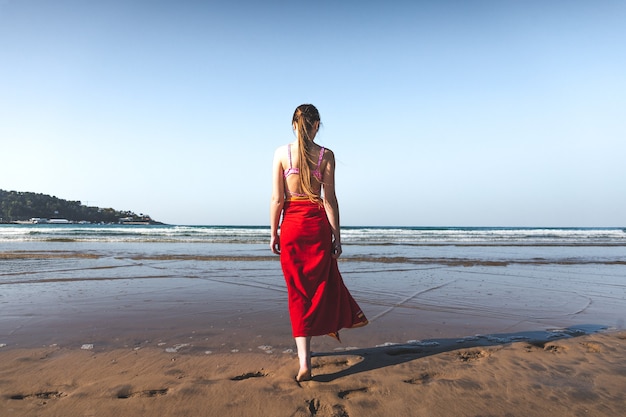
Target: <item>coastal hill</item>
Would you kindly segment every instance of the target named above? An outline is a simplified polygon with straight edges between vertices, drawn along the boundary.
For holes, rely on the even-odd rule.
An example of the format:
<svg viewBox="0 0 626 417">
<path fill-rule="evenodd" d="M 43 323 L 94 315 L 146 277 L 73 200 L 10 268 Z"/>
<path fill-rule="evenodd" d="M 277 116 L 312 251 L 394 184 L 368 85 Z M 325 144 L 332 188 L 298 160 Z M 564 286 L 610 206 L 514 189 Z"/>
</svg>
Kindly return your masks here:
<svg viewBox="0 0 626 417">
<path fill-rule="evenodd" d="M 120 211 L 110 208 L 102 208 L 83 205 L 80 201 L 70 201 L 61 199 L 54 196 L 36 193 L 0 190 L 0 223 L 105 223 L 128 224 L 163 224 L 151 219 L 150 215 L 136 214 L 130 211 Z"/>
</svg>

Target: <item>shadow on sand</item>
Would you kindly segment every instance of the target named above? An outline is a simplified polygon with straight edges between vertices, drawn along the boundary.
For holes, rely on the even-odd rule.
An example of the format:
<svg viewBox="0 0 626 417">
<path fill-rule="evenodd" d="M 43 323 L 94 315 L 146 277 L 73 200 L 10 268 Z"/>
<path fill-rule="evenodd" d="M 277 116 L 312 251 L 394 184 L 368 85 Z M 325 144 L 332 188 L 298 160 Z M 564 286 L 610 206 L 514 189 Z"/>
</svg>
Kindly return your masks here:
<svg viewBox="0 0 626 417">
<path fill-rule="evenodd" d="M 421 358 L 442 353 L 471 348 L 504 345 L 516 342 L 524 342 L 542 348 L 550 342 L 562 339 L 582 336 L 598 332 L 607 329 L 607 326 L 593 325 L 582 325 L 568 328 L 543 331 L 534 331 L 505 334 L 482 335 L 455 339 L 433 339 L 426 341 L 417 341 L 413 343 L 387 345 L 371 348 L 356 349 L 332 352 L 323 352 L 313 353 L 313 357 L 337 357 L 356 356 L 362 358 L 361 361 L 349 367 L 333 373 L 313 375 L 312 380 L 318 382 L 331 382 L 340 378 L 360 373 L 400 364 Z"/>
</svg>

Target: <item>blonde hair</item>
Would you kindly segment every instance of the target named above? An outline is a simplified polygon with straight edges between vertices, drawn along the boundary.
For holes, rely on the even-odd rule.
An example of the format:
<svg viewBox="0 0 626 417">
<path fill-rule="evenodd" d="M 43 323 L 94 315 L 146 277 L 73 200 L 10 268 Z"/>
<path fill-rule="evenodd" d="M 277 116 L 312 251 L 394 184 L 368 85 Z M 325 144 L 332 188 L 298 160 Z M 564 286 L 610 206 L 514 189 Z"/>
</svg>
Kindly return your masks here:
<svg viewBox="0 0 626 417">
<path fill-rule="evenodd" d="M 292 120 L 292 125 L 295 125 L 298 141 L 298 162 L 300 174 L 299 177 L 299 184 L 302 191 L 312 202 L 320 202 L 320 198 L 313 188 L 311 170 L 311 166 L 316 166 L 317 162 L 317 158 L 313 155 L 311 150 L 316 131 L 315 130 L 315 123 L 320 121 L 320 116 L 316 107 L 311 104 L 302 104 L 296 108 Z"/>
</svg>

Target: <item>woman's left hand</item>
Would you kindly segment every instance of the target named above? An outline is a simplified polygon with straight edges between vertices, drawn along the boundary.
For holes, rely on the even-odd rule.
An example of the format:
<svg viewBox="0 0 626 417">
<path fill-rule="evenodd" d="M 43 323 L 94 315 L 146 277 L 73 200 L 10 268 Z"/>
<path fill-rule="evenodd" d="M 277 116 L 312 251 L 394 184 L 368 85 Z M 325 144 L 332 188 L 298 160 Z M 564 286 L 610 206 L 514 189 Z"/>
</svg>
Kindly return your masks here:
<svg viewBox="0 0 626 417">
<path fill-rule="evenodd" d="M 342 248 L 341 243 L 333 242 L 332 247 L 332 257 L 336 259 L 340 257 L 342 253 Z"/>
</svg>

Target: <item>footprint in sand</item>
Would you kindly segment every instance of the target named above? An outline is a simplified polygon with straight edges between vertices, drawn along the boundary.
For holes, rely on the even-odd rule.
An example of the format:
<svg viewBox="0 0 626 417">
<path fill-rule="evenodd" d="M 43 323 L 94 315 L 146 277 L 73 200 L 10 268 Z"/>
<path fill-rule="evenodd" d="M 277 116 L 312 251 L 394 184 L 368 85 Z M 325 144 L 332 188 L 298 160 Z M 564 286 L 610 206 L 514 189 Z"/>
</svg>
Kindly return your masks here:
<svg viewBox="0 0 626 417">
<path fill-rule="evenodd" d="M 554 353 L 563 353 L 567 351 L 567 348 L 563 346 L 552 344 L 548 345 L 545 345 L 547 346 L 543 349 L 546 351 Z"/>
<path fill-rule="evenodd" d="M 122 399 L 137 398 L 137 397 L 144 398 L 149 398 L 162 396 L 167 394 L 168 390 L 167 388 L 159 389 L 154 389 L 139 391 L 135 392 L 131 391 L 131 387 L 127 386 L 119 389 L 117 395 L 116 395 L 118 399 Z"/>
<path fill-rule="evenodd" d="M 467 351 L 461 351 L 456 353 L 458 359 L 462 361 L 463 362 L 469 362 L 479 360 L 490 355 L 487 351 L 481 350 L 469 350 Z"/>
<path fill-rule="evenodd" d="M 424 372 L 417 377 L 406 380 L 403 382 L 415 385 L 422 385 L 427 384 L 433 381 L 439 375 L 438 373 L 434 373 Z"/>
<path fill-rule="evenodd" d="M 9 396 L 10 400 L 16 400 L 37 399 L 45 399 L 43 400 L 51 399 L 55 399 L 63 397 L 67 395 L 66 393 L 55 391 L 49 391 L 45 392 L 41 392 L 32 394 L 17 394 Z"/>
<path fill-rule="evenodd" d="M 252 378 L 256 378 L 263 377 L 267 376 L 267 374 L 259 371 L 260 372 L 251 372 L 230 378 L 233 381 L 240 381 Z"/>
<path fill-rule="evenodd" d="M 338 404 L 330 405 L 323 404 L 317 399 L 306 400 L 306 405 L 297 408 L 297 410 L 290 417 L 308 417 L 312 416 L 321 417 L 349 417 L 349 415 L 344 407 Z"/>
<path fill-rule="evenodd" d="M 526 351 L 531 352 L 533 348 L 537 348 L 543 350 L 547 352 L 558 353 L 564 353 L 567 349 L 566 347 L 550 342 L 537 341 L 539 342 L 533 342 L 526 346 Z"/>
<path fill-rule="evenodd" d="M 602 346 L 601 344 L 594 342 L 589 342 L 585 343 L 581 343 L 582 346 L 586 348 L 587 353 L 599 353 L 603 351 Z"/>
<path fill-rule="evenodd" d="M 342 391 L 338 393 L 338 397 L 342 399 L 349 399 L 353 394 L 358 393 L 365 393 L 369 392 L 367 387 L 363 387 L 361 388 L 346 390 Z"/>
<path fill-rule="evenodd" d="M 349 357 L 339 358 L 331 360 L 319 359 L 314 362 L 312 366 L 314 371 L 319 371 L 324 370 L 324 372 L 330 373 L 337 372 L 344 369 L 352 366 L 364 360 L 364 358 L 360 356 Z M 320 372 L 313 372 L 318 373 Z"/>
</svg>

